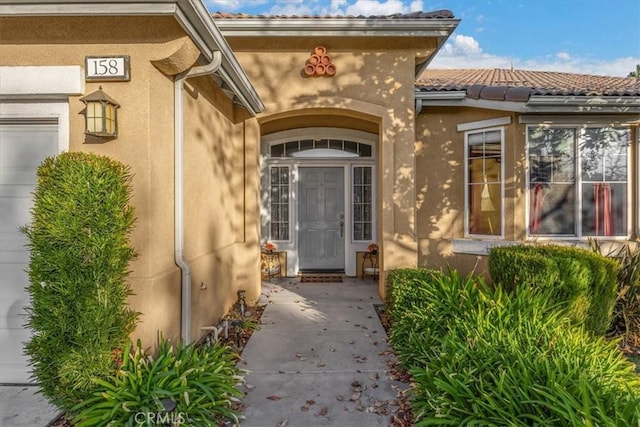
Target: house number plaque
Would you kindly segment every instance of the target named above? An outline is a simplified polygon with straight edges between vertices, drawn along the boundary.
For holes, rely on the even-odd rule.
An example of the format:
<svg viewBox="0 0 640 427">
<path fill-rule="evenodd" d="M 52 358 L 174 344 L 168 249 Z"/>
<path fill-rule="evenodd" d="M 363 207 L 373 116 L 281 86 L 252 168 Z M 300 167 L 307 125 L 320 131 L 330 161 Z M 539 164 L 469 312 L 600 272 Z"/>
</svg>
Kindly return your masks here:
<svg viewBox="0 0 640 427">
<path fill-rule="evenodd" d="M 120 56 L 87 56 L 85 59 L 85 76 L 86 80 L 99 81 L 103 80 L 118 81 L 130 81 L 130 58 L 126 55 L 122 55 Z"/>
</svg>

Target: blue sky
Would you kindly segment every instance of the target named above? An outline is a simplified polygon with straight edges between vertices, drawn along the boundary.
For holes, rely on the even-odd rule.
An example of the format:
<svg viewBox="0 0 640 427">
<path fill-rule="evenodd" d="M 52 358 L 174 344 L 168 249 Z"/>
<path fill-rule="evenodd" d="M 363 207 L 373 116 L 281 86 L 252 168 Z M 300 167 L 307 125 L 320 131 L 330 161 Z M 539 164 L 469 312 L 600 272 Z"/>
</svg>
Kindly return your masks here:
<svg viewBox="0 0 640 427">
<path fill-rule="evenodd" d="M 252 14 L 319 15 L 380 15 L 449 9 L 462 21 L 431 65 L 432 68 L 511 68 L 547 71 L 556 71 L 626 77 L 640 62 L 640 0 L 393 0 L 204 0 L 210 11 L 239 12 Z"/>
</svg>

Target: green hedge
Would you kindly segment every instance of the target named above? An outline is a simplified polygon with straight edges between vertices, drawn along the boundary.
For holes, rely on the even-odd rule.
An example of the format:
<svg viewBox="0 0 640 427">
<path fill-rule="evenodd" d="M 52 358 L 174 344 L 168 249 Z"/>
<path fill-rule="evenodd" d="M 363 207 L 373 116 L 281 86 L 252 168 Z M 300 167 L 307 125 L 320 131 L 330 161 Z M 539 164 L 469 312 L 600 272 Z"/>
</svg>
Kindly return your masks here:
<svg viewBox="0 0 640 427">
<path fill-rule="evenodd" d="M 388 293 L 386 309 L 392 321 L 396 320 L 402 317 L 405 311 L 410 311 L 415 307 L 419 307 L 425 299 L 425 293 L 429 291 L 430 287 L 424 285 L 443 276 L 440 272 L 428 269 L 414 269 L 406 268 L 404 269 L 396 269 L 389 272 L 387 280 L 388 285 Z"/>
<path fill-rule="evenodd" d="M 493 283 L 500 284 L 509 291 L 514 291 L 531 286 L 550 291 L 552 303 L 559 303 L 565 308 L 573 321 L 584 325 L 587 330 L 597 335 L 604 335 L 612 321 L 612 315 L 616 297 L 618 267 L 615 261 L 587 250 L 569 247 L 548 245 L 518 245 L 520 246 L 498 247 L 491 249 L 489 256 L 489 272 Z"/>
<path fill-rule="evenodd" d="M 136 256 L 129 237 L 135 221 L 134 209 L 129 205 L 131 173 L 127 167 L 106 157 L 77 152 L 64 154 L 45 160 L 38 170 L 38 181 L 34 196 L 31 225 L 22 229 L 29 241 L 30 255 L 28 292 L 31 300 L 27 325 L 35 333 L 26 347 L 26 354 L 30 357 L 34 376 L 43 394 L 59 407 L 66 410 L 89 397 L 96 387 L 94 378 L 108 379 L 114 372 L 113 352 L 125 346 L 135 325 L 138 314 L 127 308 L 127 298 L 131 292 L 125 280 L 128 273 L 128 264 Z"/>
<path fill-rule="evenodd" d="M 413 406 L 416 425 L 554 425 L 571 426 L 594 425 L 636 425 L 640 416 L 640 377 L 633 373 L 633 365 L 624 358 L 614 342 L 608 342 L 573 325 L 563 311 L 553 308 L 553 291 L 527 287 L 518 288 L 518 292 L 506 292 L 499 286 L 494 290 L 480 280 L 470 276 L 462 277 L 453 272 L 448 276 L 421 283 L 424 299 L 393 324 L 390 335 L 392 343 L 402 362 L 411 370 L 414 379 Z"/>
</svg>

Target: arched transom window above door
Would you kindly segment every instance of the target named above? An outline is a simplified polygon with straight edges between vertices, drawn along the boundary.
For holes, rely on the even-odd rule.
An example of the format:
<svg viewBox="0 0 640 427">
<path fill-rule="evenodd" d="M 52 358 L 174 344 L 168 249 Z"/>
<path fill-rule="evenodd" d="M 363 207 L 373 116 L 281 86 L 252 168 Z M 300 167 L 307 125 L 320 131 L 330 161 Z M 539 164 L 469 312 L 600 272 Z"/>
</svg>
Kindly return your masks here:
<svg viewBox="0 0 640 427">
<path fill-rule="evenodd" d="M 356 158 L 371 159 L 375 157 L 375 144 L 378 136 L 366 132 L 333 128 L 305 128 L 285 131 L 263 136 L 263 154 L 272 159 L 285 158 L 346 158 Z"/>
</svg>

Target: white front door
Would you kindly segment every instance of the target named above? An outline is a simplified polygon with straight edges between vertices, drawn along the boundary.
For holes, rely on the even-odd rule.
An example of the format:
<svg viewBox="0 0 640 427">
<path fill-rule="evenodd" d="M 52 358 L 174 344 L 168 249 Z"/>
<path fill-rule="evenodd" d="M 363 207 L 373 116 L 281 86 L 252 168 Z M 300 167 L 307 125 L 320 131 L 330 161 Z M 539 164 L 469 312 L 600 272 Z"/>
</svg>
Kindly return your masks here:
<svg viewBox="0 0 640 427">
<path fill-rule="evenodd" d="M 29 282 L 27 272 L 29 257 L 29 251 L 25 246 L 27 238 L 19 231 L 19 227 L 26 225 L 30 219 L 30 210 L 32 206 L 32 194 L 36 185 L 36 170 L 45 157 L 58 154 L 58 124 L 49 124 L 41 122 L 26 122 L 0 123 L 0 383 L 25 383 L 29 381 L 29 371 L 26 357 L 23 353 L 23 345 L 30 337 L 30 333 L 24 326 L 26 319 L 24 308 L 29 304 L 29 298 L 25 288 Z"/>
<path fill-rule="evenodd" d="M 299 167 L 298 206 L 299 215 L 298 219 L 299 267 L 300 271 L 309 270 L 328 270 L 343 271 L 345 266 L 344 248 L 345 226 L 344 191 L 344 167 Z"/>
</svg>

